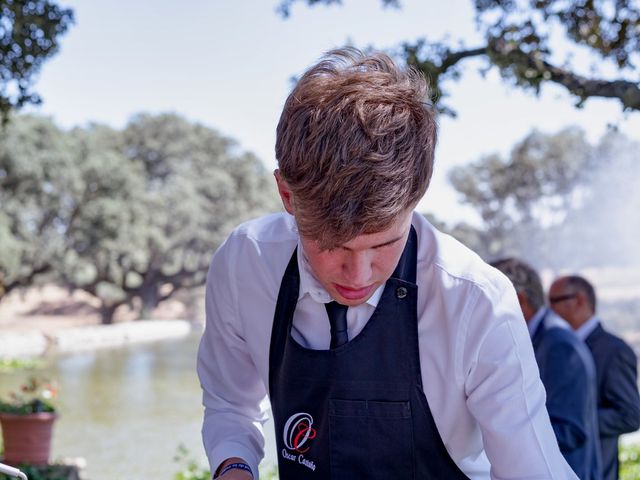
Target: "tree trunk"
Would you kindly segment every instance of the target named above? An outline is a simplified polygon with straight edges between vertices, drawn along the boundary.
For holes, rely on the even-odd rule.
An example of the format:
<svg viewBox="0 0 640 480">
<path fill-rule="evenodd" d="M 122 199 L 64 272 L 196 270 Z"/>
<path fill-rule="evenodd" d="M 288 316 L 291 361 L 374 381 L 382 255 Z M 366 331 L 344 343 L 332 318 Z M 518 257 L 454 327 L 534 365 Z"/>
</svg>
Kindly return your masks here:
<svg viewBox="0 0 640 480">
<path fill-rule="evenodd" d="M 150 319 L 153 311 L 159 303 L 159 289 L 157 285 L 149 285 L 144 287 L 140 290 L 141 308 L 139 319 L 143 320 Z"/>
<path fill-rule="evenodd" d="M 113 318 L 115 311 L 120 304 L 108 305 L 103 303 L 100 308 L 101 320 L 102 325 L 108 325 L 113 323 Z"/>
</svg>

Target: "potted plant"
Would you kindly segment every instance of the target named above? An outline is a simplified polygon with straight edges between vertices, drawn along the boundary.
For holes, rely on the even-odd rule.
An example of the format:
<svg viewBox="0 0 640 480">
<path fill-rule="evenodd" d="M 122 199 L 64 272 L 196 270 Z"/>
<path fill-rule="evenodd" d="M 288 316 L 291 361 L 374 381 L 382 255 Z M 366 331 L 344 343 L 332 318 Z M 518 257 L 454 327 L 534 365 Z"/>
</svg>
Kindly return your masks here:
<svg viewBox="0 0 640 480">
<path fill-rule="evenodd" d="M 48 463 L 49 458 L 53 424 L 57 417 L 55 408 L 52 402 L 56 397 L 57 389 L 53 383 L 47 380 L 30 377 L 26 384 L 22 385 L 19 392 L 10 393 L 8 399 L 0 399 L 0 423 L 2 430 L 4 449 L 4 462 L 13 465 L 23 464 L 44 465 Z"/>
</svg>

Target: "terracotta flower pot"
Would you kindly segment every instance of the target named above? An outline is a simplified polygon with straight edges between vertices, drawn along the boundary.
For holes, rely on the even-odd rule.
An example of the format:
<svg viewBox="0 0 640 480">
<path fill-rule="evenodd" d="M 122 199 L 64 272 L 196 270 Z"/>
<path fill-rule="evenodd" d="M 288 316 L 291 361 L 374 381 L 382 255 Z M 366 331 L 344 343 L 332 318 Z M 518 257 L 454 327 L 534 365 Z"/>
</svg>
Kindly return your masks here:
<svg viewBox="0 0 640 480">
<path fill-rule="evenodd" d="M 4 446 L 4 462 L 13 465 L 25 464 L 40 465 L 46 465 L 49 459 L 53 425 L 57 417 L 55 413 L 44 412 L 24 415 L 8 414 L 4 413 L 0 414 Z"/>
</svg>

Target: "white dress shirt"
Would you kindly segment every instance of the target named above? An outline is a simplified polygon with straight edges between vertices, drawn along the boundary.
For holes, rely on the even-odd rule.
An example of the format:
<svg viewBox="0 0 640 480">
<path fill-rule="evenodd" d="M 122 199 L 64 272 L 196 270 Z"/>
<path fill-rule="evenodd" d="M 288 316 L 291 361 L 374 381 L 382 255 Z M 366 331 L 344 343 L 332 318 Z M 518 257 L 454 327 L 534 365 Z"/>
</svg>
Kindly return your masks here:
<svg viewBox="0 0 640 480">
<path fill-rule="evenodd" d="M 530 340 L 515 293 L 508 279 L 454 239 L 437 231 L 422 215 L 414 213 L 412 222 L 417 232 L 418 331 L 421 371 L 425 394 L 441 437 L 451 457 L 470 479 L 577 479 L 560 453 L 545 407 L 545 393 L 539 375 Z M 247 461 L 256 476 L 264 447 L 262 427 L 267 415 L 260 407 L 269 385 L 269 350 L 274 311 L 283 274 L 296 245 L 300 247 L 294 218 L 282 212 L 239 225 L 214 255 L 207 279 L 206 324 L 198 355 L 198 372 L 203 390 L 204 415 L 203 440 L 212 470 L 228 457 L 241 457 Z M 327 349 L 330 341 L 330 329 L 323 304 L 331 299 L 311 272 L 299 247 L 300 294 L 293 321 L 292 337 L 307 348 Z M 380 298 L 382 286 L 367 303 L 348 309 L 349 339 L 354 338 L 364 327 Z"/>
</svg>

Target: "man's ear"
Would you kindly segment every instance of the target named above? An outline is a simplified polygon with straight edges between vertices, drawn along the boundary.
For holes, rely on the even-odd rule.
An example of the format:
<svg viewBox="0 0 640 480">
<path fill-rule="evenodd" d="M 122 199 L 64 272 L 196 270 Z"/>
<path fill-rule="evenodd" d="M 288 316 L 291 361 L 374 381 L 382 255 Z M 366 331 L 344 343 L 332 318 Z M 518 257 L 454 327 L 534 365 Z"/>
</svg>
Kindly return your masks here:
<svg viewBox="0 0 640 480">
<path fill-rule="evenodd" d="M 589 316 L 594 315 L 586 293 L 582 291 L 578 291 L 576 294 L 576 302 L 577 306 L 576 310 L 580 310 L 586 312 L 588 312 Z"/>
<path fill-rule="evenodd" d="M 524 317 L 527 322 L 532 318 L 535 312 L 533 312 L 527 296 L 524 292 L 516 291 L 518 300 Z"/>
<path fill-rule="evenodd" d="M 289 214 L 294 215 L 295 208 L 294 207 L 294 201 L 293 194 L 285 180 L 282 178 L 278 169 L 274 170 L 274 175 L 276 180 L 278 191 L 282 200 L 284 208 Z"/>
</svg>

